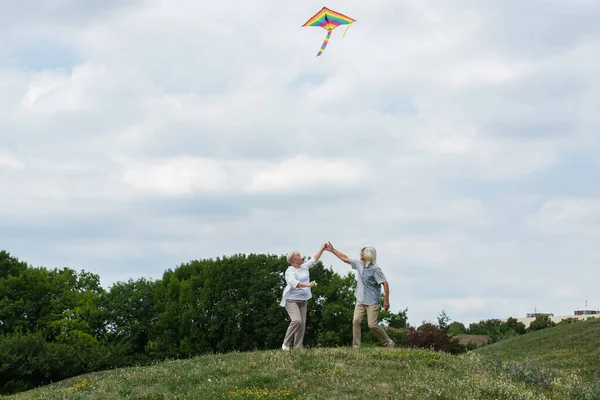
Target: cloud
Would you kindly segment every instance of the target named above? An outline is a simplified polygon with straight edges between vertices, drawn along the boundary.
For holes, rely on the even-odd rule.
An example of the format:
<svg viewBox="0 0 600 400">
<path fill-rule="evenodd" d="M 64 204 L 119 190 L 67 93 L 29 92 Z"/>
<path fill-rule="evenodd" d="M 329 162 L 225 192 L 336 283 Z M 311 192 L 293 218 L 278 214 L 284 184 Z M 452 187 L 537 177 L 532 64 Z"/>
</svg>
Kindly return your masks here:
<svg viewBox="0 0 600 400">
<path fill-rule="evenodd" d="M 123 182 L 138 190 L 150 193 L 178 196 L 191 194 L 195 192 L 215 192 L 227 185 L 227 172 L 219 162 L 214 160 L 197 158 L 187 158 L 155 160 L 144 162 L 133 161 L 130 165 L 125 166 L 123 172 Z"/>
<path fill-rule="evenodd" d="M 248 188 L 250 192 L 278 191 L 317 190 L 331 186 L 344 187 L 358 185 L 368 175 L 362 166 L 356 162 L 340 160 L 313 160 L 301 155 L 268 168 L 258 173 L 252 180 Z"/>
<path fill-rule="evenodd" d="M 378 247 L 381 265 L 391 281 L 393 310 L 408 308 L 410 321 L 432 320 L 446 307 L 452 319 L 467 322 L 482 318 L 520 316 L 535 307 L 568 314 L 581 297 L 600 304 L 591 278 L 598 263 L 598 177 L 600 84 L 599 27 L 600 6 L 594 1 L 483 3 L 469 0 L 460 7 L 444 1 L 353 1 L 329 5 L 358 20 L 343 40 L 336 29 L 322 58 L 315 57 L 326 31 L 300 26 L 323 5 L 315 1 L 292 3 L 258 1 L 205 3 L 187 0 L 84 3 L 68 0 L 31 7 L 31 2 L 9 4 L 0 17 L 0 180 L 6 189 L 0 197 L 0 239 L 11 253 L 31 263 L 50 266 L 66 265 L 99 273 L 104 285 L 138 276 L 155 276 L 187 260 L 242 252 L 280 253 L 296 248 L 309 255 L 326 239 L 354 257 L 365 243 Z M 346 274 L 347 265 L 326 256 L 323 262 Z"/>
</svg>

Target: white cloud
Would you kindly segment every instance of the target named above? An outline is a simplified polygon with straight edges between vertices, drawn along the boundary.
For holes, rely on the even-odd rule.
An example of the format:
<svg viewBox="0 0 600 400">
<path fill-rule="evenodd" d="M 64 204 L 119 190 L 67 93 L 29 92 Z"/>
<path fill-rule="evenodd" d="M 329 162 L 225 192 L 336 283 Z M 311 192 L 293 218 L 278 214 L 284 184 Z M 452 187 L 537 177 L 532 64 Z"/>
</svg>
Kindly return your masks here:
<svg viewBox="0 0 600 400">
<path fill-rule="evenodd" d="M 357 186 L 367 175 L 365 169 L 357 162 L 341 160 L 315 160 L 305 156 L 301 155 L 292 159 L 283 161 L 276 165 L 271 166 L 260 172 L 252 179 L 248 188 L 252 192 L 284 191 L 291 193 L 299 191 L 316 190 L 331 186 L 340 187 Z"/>
<path fill-rule="evenodd" d="M 0 167 L 6 167 L 14 169 L 21 169 L 24 167 L 24 163 L 16 157 L 11 155 L 4 155 L 0 154 Z"/>
<path fill-rule="evenodd" d="M 152 193 L 170 195 L 188 195 L 197 192 L 214 192 L 226 187 L 228 174 L 226 170 L 221 163 L 215 160 L 185 157 L 174 159 L 154 160 L 143 162 L 133 162 L 125 167 L 123 173 L 123 182 L 136 189 Z"/>
<path fill-rule="evenodd" d="M 565 236 L 571 236 L 576 235 L 582 238 L 591 237 L 590 235 L 600 239 L 600 197 L 592 198 L 563 198 L 550 200 L 543 204 L 539 211 L 531 215 L 526 222 L 525 227 L 534 230 L 538 235 Z"/>
</svg>

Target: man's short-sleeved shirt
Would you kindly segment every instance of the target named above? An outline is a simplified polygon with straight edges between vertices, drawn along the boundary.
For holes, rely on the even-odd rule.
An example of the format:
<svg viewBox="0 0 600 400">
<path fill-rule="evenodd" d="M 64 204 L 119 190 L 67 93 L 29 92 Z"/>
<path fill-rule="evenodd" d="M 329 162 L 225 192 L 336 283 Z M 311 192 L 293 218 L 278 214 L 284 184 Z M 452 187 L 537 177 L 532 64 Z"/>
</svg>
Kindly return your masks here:
<svg viewBox="0 0 600 400">
<path fill-rule="evenodd" d="M 361 303 L 367 305 L 379 304 L 381 293 L 381 285 L 387 280 L 380 267 L 375 264 L 371 264 L 367 268 L 361 260 L 357 259 L 351 259 L 350 264 L 352 268 L 357 270 L 358 279 L 355 294 L 356 299 Z"/>
</svg>

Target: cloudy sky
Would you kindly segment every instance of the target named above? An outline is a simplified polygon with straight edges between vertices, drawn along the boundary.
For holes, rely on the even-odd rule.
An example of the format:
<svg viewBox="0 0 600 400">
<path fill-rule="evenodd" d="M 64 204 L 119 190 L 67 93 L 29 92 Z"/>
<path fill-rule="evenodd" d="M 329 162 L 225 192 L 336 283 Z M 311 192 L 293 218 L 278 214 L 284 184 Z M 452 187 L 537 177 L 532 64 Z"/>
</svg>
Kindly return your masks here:
<svg viewBox="0 0 600 400">
<path fill-rule="evenodd" d="M 377 247 L 380 265 L 390 280 L 392 311 L 408 308 L 409 322 L 434 321 L 443 308 L 452 319 L 467 323 L 488 318 L 522 317 L 535 309 L 564 316 L 579 307 L 600 308 L 597 275 L 600 259 L 600 161 L 600 2 L 594 0 L 464 1 L 423 0 L 319 1 L 249 0 L 244 1 L 142 0 L 89 2 L 81 0 L 3 1 L 0 23 L 0 247 L 35 266 L 80 268 L 99 274 L 104 286 L 129 278 L 154 277 L 188 260 L 244 253 L 282 254 L 294 248 L 309 256 L 326 240 L 352 257 L 366 244 Z M 315 57 L 327 32 L 320 28 L 301 28 L 303 23 L 325 5 L 358 20 L 342 40 L 343 27 L 334 31 L 323 57 Z M 327 252 L 322 260 L 342 274 L 350 269 Z"/>
</svg>

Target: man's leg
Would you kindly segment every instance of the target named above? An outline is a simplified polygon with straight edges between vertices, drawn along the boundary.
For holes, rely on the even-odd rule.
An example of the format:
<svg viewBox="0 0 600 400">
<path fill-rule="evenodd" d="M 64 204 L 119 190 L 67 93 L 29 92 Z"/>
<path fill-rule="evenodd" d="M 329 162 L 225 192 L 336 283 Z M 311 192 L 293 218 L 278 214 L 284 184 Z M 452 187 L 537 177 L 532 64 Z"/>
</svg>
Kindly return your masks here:
<svg viewBox="0 0 600 400">
<path fill-rule="evenodd" d="M 300 315 L 301 322 L 300 325 L 296 331 L 294 339 L 294 348 L 299 349 L 303 347 L 303 340 L 305 332 L 306 322 L 307 305 L 307 301 L 298 301 L 297 303 Z"/>
<path fill-rule="evenodd" d="M 389 337 L 385 331 L 378 323 L 378 318 L 379 304 L 375 305 L 370 305 L 366 306 L 366 310 L 367 314 L 369 328 L 373 331 L 379 340 L 382 344 L 389 347 L 393 347 L 394 343 Z"/>
<path fill-rule="evenodd" d="M 301 317 L 300 311 L 297 303 L 294 301 L 287 300 L 285 308 L 291 320 L 284 339 L 283 345 L 291 348 L 291 342 L 297 330 L 300 326 L 302 322 Z"/>
<path fill-rule="evenodd" d="M 366 312 L 365 307 L 358 300 L 356 302 L 353 319 L 353 344 L 352 342 L 353 347 L 360 347 L 361 339 L 361 325 L 364 318 Z"/>
</svg>

